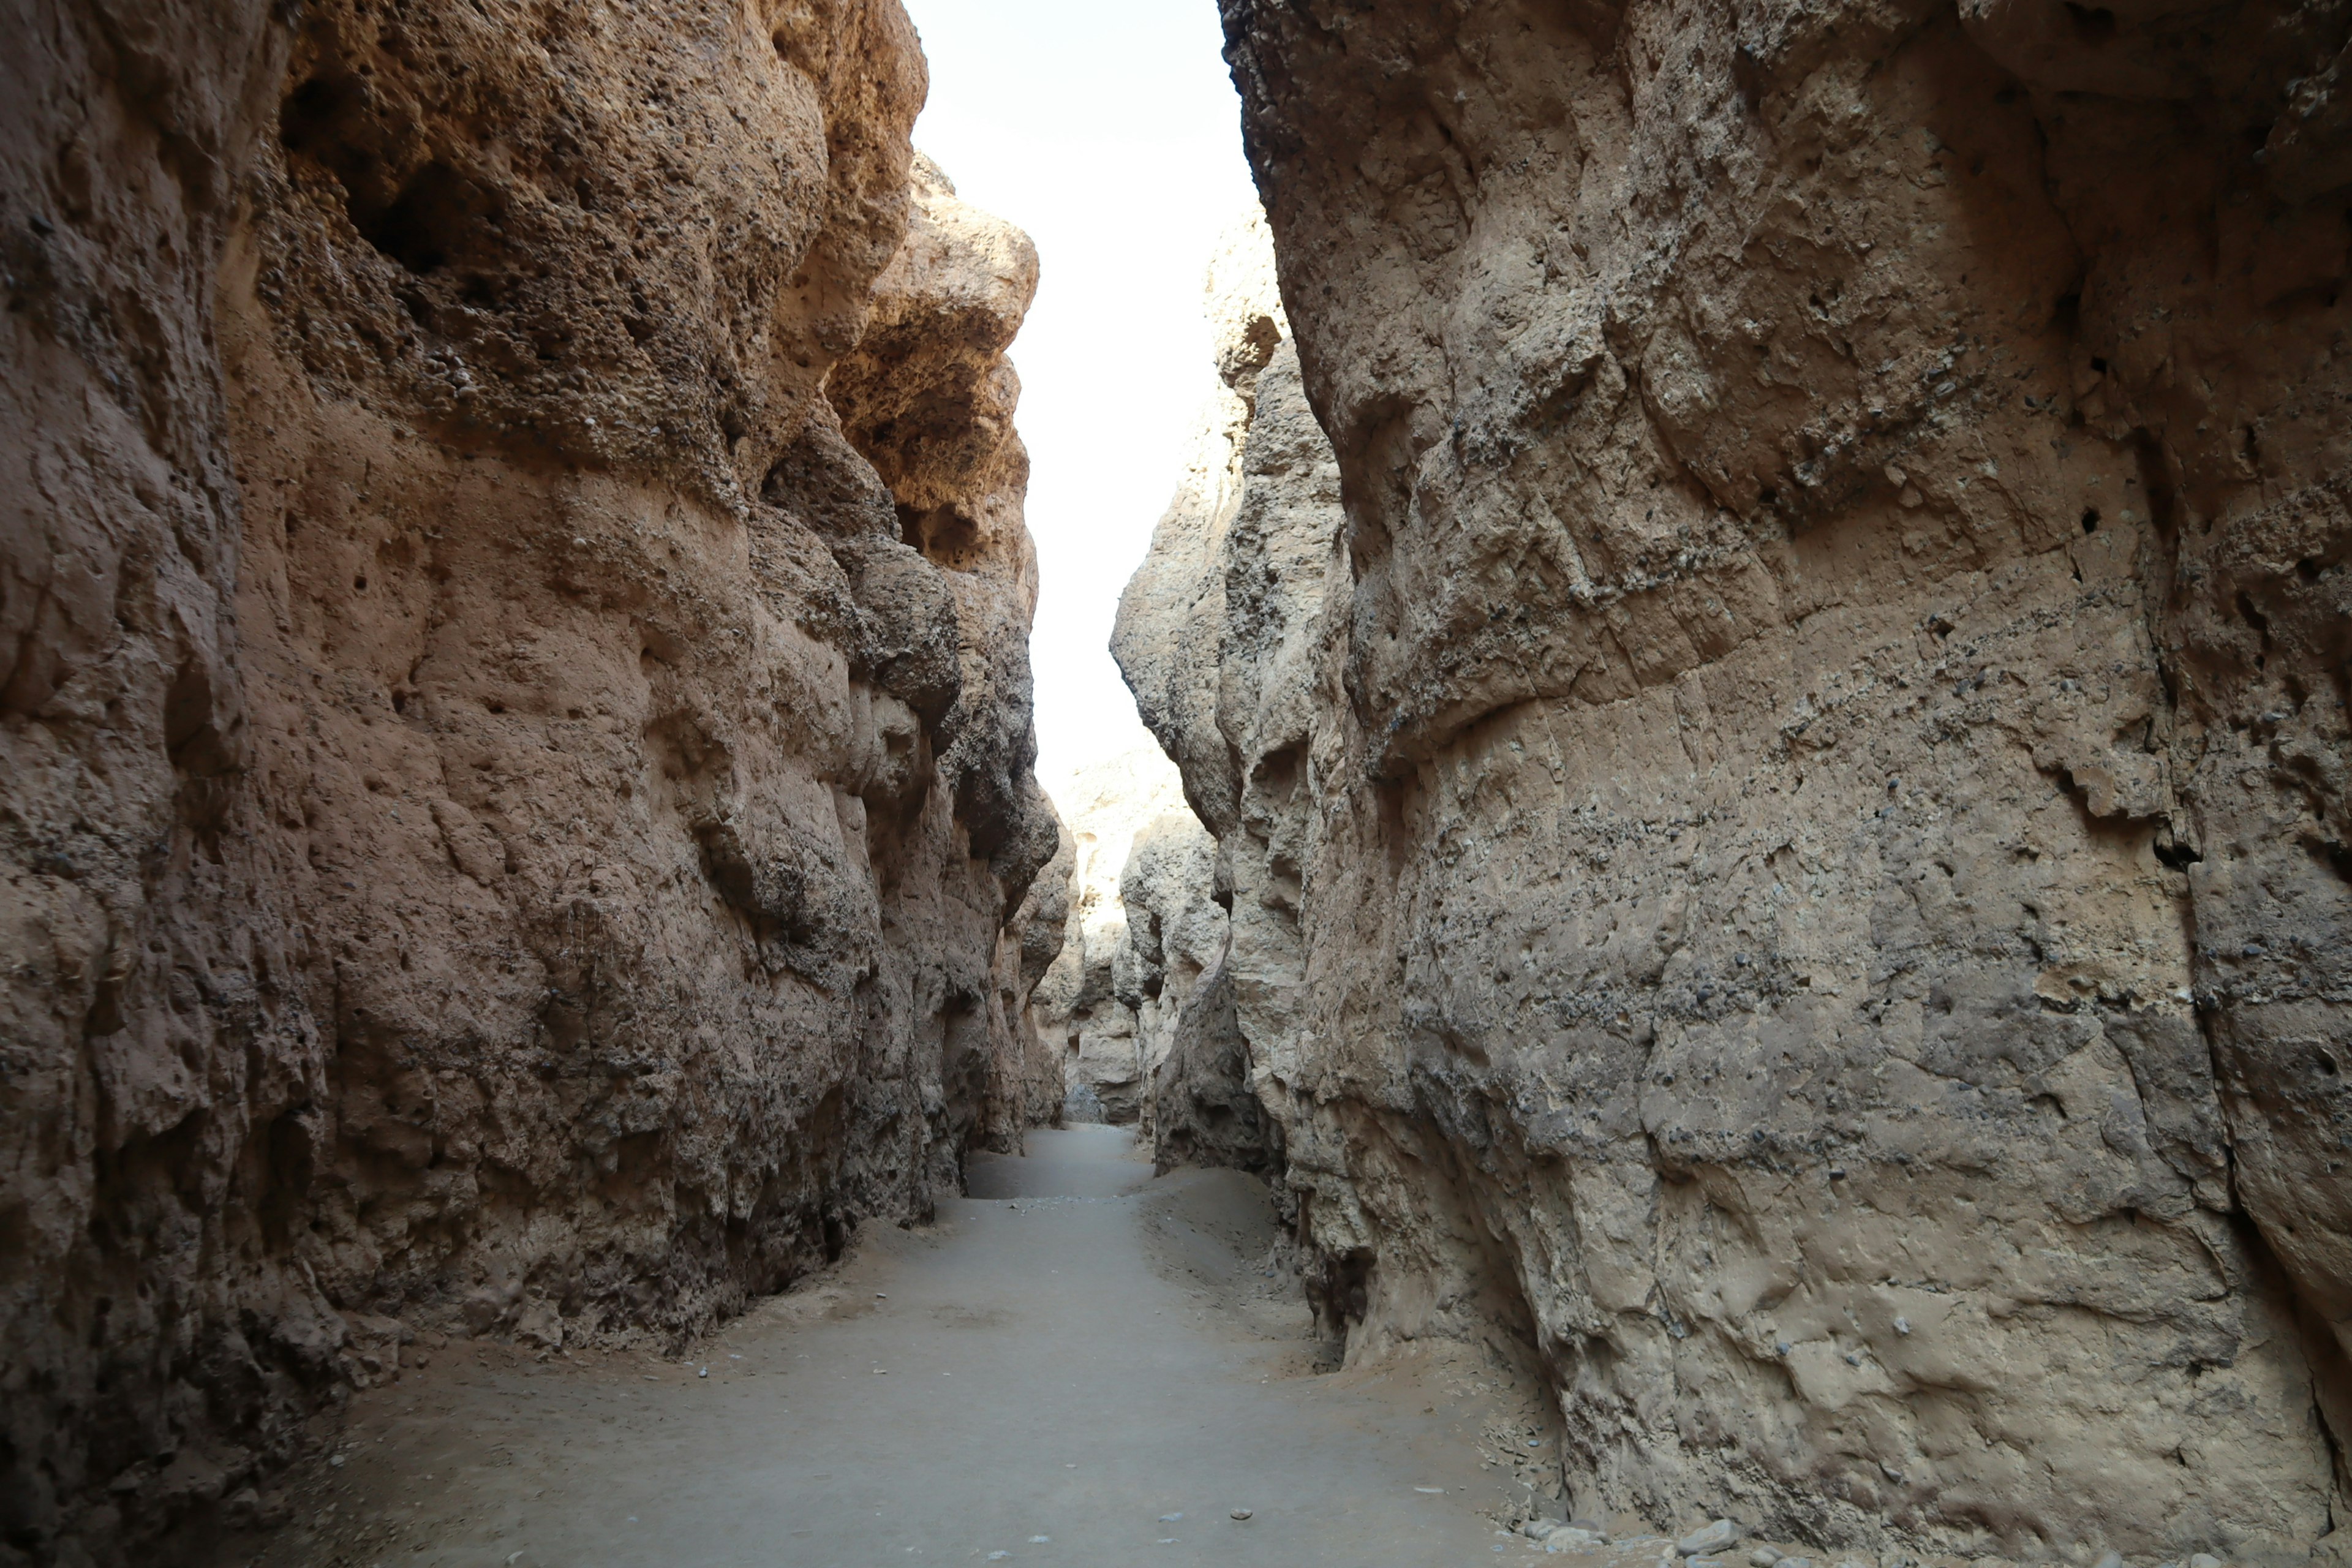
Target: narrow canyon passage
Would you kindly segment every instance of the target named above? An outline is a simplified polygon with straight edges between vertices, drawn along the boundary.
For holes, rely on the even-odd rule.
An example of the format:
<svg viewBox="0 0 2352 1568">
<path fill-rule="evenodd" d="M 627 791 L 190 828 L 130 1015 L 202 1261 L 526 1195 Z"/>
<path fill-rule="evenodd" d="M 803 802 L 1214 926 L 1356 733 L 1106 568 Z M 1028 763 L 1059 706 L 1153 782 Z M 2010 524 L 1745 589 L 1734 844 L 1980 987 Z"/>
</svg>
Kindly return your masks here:
<svg viewBox="0 0 2352 1568">
<path fill-rule="evenodd" d="M 1486 1380 L 1433 1362 L 1320 1376 L 1295 1283 L 1274 1274 L 1264 1188 L 1231 1171 L 1180 1171 L 1155 1181 L 1125 1131 L 1089 1127 L 1029 1134 L 1030 1157 L 976 1160 L 968 1197 L 943 1203 L 935 1226 L 878 1233 L 824 1281 L 766 1303 L 679 1361 L 625 1355 L 541 1358 L 462 1342 L 354 1403 L 330 1450 L 292 1486 L 296 1521 L 257 1556 L 271 1568 L 314 1564 L 791 1564 L 797 1568 L 925 1562 L 1343 1563 L 1493 1561 L 1494 1519 L 1511 1497 L 1502 1468 L 1482 1467 L 1478 1442 L 1521 1441 Z M 222 1562 L 256 1561 L 251 1542 L 236 1543 Z"/>
<path fill-rule="evenodd" d="M 2352 0 L 1162 0 L 1125 7 L 897 0 L 18 0 L 0 110 L 0 1568 L 1024 1563 L 1453 1563 L 1578 1552 L 1601 1568 L 2090 1568 L 2352 1567 Z M 1152 264 L 1202 253 L 1195 426 L 1172 432 Z M 1129 10 L 1189 19 L 1204 90 L 1153 96 L 1161 46 L 1076 23 Z M 1162 159 L 1214 145 L 1231 184 L 1189 189 Z M 1244 208 L 1211 240 L 1208 189 Z M 1210 139 L 1150 106 L 1203 105 Z"/>
</svg>

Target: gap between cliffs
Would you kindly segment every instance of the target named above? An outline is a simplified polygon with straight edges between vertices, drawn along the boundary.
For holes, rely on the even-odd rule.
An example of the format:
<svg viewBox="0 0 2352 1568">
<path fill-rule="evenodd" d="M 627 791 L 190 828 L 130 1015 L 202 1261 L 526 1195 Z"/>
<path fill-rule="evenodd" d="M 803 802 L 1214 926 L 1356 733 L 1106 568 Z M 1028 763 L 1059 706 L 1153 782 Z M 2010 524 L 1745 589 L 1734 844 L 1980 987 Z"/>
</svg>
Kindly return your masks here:
<svg viewBox="0 0 2352 1568">
<path fill-rule="evenodd" d="M 0 869 L 5 869 L 0 1566 L 205 1560 L 919 1559 L 1326 1561 L 1571 1552 L 1617 1567 L 1727 1551 L 1909 1566 L 2307 1564 L 2342 1559 L 2352 1247 L 2348 706 L 2352 12 L 2283 0 L 2093 7 L 2044 0 L 1220 3 L 1264 217 L 1228 235 L 1210 271 L 1218 384 L 1192 464 L 1123 599 L 1113 649 L 1160 752 L 1106 761 L 1054 811 L 1035 783 L 1027 637 L 1039 588 L 1008 349 L 1037 280 L 1034 249 L 911 149 L 925 68 L 893 0 L 30 3 L 0 121 Z"/>
</svg>

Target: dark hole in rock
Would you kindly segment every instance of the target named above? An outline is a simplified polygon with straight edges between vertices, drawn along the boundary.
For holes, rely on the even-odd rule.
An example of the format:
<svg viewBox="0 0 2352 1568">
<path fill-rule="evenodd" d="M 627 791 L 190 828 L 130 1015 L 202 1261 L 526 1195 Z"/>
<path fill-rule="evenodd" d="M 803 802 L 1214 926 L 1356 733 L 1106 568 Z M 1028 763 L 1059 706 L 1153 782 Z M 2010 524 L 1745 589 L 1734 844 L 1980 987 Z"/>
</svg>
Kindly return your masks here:
<svg viewBox="0 0 2352 1568">
<path fill-rule="evenodd" d="M 2076 36 L 2085 41 L 2101 42 L 2114 37 L 2117 29 L 2116 16 L 2112 10 L 2104 6 L 2087 6 L 2069 0 L 2065 9 Z"/>
</svg>

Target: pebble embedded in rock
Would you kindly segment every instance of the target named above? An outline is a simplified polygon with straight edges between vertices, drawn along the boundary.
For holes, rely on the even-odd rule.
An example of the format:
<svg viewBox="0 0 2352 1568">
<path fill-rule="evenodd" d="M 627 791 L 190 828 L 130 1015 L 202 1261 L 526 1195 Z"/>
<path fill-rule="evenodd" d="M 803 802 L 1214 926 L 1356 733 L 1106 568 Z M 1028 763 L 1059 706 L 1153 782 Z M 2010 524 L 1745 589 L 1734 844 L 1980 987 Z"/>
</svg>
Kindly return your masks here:
<svg viewBox="0 0 2352 1568">
<path fill-rule="evenodd" d="M 2201 1552 L 2193 1554 L 2188 1559 L 2188 1568 L 2226 1568 L 2223 1561 L 2212 1555 Z"/>
<path fill-rule="evenodd" d="M 2098 1559 L 2095 1568 L 2125 1568 L 2124 1558 L 2117 1552 L 2109 1550 Z"/>
<path fill-rule="evenodd" d="M 1781 1560 L 1780 1554 L 1770 1546 L 1759 1545 L 1750 1552 L 1748 1560 L 1754 1568 L 1773 1568 Z"/>
</svg>

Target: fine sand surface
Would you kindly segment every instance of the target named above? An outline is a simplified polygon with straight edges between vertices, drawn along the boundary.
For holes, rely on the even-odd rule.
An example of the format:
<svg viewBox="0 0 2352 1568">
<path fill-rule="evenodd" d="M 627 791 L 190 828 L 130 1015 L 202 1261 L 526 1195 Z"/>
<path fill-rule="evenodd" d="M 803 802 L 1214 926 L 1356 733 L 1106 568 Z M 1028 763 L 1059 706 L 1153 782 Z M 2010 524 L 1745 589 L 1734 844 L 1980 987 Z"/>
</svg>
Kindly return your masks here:
<svg viewBox="0 0 2352 1568">
<path fill-rule="evenodd" d="M 1030 1134 L 1030 1157 L 976 1161 L 969 1197 L 945 1204 L 933 1228 L 876 1233 L 823 1282 L 765 1304 L 680 1359 L 641 1354 L 529 1357 L 504 1347 L 454 1344 L 395 1384 L 358 1396 L 336 1426 L 335 1458 L 308 1463 L 292 1488 L 293 1522 L 223 1560 L 269 1564 L 509 1564 L 516 1568 L 865 1568 L 908 1563 L 1327 1564 L 1461 1564 L 1524 1555 L 1495 1531 L 1516 1495 L 1510 1461 L 1550 1439 L 1516 1416 L 1501 1380 L 1464 1355 L 1411 1360 L 1387 1371 L 1321 1373 L 1295 1282 L 1276 1266 L 1264 1188 L 1231 1172 L 1184 1171 L 1154 1180 L 1122 1131 L 1081 1128 Z"/>
</svg>

